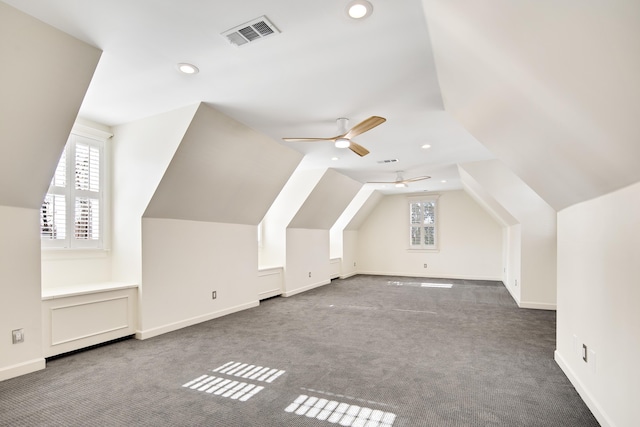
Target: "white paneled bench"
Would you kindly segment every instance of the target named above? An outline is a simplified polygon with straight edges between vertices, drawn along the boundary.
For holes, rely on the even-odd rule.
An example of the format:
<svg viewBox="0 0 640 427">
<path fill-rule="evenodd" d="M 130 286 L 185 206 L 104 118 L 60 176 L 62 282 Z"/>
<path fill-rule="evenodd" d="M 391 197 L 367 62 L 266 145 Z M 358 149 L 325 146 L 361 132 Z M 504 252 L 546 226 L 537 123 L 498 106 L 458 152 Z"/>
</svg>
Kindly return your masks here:
<svg viewBox="0 0 640 427">
<path fill-rule="evenodd" d="M 137 323 L 137 310 L 138 284 L 107 282 L 48 289 L 42 289 L 42 300 L 43 349 L 45 358 L 76 350 L 135 334 Z"/>
</svg>

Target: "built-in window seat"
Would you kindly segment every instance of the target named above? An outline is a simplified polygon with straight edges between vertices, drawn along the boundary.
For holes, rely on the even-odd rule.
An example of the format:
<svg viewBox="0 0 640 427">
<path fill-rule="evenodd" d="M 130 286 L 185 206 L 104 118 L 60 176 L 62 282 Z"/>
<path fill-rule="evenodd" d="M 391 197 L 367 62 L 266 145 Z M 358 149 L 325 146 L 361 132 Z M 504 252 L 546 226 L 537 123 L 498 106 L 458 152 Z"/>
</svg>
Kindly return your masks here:
<svg viewBox="0 0 640 427">
<path fill-rule="evenodd" d="M 43 289 L 42 296 L 43 347 L 45 358 L 72 351 L 135 334 L 137 325 L 137 307 L 138 285 L 133 283 L 105 282 Z"/>
</svg>

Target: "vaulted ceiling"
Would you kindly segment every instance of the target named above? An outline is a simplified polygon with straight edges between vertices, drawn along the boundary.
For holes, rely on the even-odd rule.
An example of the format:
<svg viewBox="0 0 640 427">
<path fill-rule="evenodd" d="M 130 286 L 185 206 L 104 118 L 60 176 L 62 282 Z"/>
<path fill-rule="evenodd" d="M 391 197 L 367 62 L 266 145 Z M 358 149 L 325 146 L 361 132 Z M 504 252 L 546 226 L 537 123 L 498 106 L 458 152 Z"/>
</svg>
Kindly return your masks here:
<svg viewBox="0 0 640 427">
<path fill-rule="evenodd" d="M 634 0 L 581 1 L 565 0 L 561 2 L 465 0 L 372 0 L 373 14 L 360 22 L 345 15 L 346 0 L 263 0 L 223 1 L 120 0 L 102 1 L 50 0 L 1 0 L 103 51 L 79 112 L 82 117 L 113 126 L 202 102 L 277 142 L 306 154 L 300 166 L 309 169 L 330 167 L 359 182 L 394 180 L 397 170 L 405 170 L 405 177 L 429 174 L 433 178 L 402 189 L 381 185 L 382 192 L 436 191 L 461 188 L 457 164 L 499 158 L 557 210 L 640 180 L 640 128 L 633 123 L 638 114 L 640 62 L 640 5 Z M 372 115 L 384 116 L 387 122 L 353 139 L 372 153 L 362 158 L 345 149 L 335 148 L 331 142 L 284 143 L 282 137 L 328 137 L 337 134 L 336 118 L 348 117 L 352 126 Z M 220 33 L 265 15 L 281 33 L 237 48 Z M 175 67 L 180 62 L 194 63 L 201 71 L 194 75 L 182 75 Z M 70 73 L 76 64 L 59 58 Z M 43 99 L 54 95 L 38 92 Z"/>
</svg>

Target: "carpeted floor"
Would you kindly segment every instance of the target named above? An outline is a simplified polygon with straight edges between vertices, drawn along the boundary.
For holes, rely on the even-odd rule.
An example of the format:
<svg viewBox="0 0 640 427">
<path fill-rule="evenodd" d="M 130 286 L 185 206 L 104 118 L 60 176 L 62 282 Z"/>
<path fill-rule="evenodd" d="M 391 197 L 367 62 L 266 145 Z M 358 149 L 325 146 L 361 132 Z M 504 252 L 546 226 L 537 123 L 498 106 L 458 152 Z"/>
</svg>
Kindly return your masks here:
<svg viewBox="0 0 640 427">
<path fill-rule="evenodd" d="M 46 370 L 0 382 L 0 426 L 352 426 L 356 427 L 453 426 L 599 426 L 596 420 L 552 358 L 555 347 L 555 312 L 518 309 L 501 283 L 490 282 L 363 276 L 355 276 L 293 297 L 266 300 L 258 307 L 144 341 L 127 340 L 49 361 Z"/>
</svg>

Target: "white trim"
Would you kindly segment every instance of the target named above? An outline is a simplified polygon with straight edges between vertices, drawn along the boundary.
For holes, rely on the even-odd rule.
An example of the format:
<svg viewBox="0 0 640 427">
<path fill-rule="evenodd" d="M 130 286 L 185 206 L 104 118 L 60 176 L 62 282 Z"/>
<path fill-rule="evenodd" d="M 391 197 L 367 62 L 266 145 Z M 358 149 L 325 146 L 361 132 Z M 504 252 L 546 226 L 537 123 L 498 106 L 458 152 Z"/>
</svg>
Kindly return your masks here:
<svg viewBox="0 0 640 427">
<path fill-rule="evenodd" d="M 258 294 L 259 298 L 259 300 L 261 300 L 269 298 L 276 296 L 281 295 L 282 291 L 281 288 L 277 287 L 279 288 L 273 288 L 273 289 L 261 292 Z"/>
<path fill-rule="evenodd" d="M 282 294 L 283 297 L 289 297 L 309 290 L 322 286 L 326 285 L 331 283 L 331 280 L 326 280 L 319 282 L 299 288 L 294 289 L 289 291 L 284 291 Z"/>
<path fill-rule="evenodd" d="M 443 279 L 475 280 L 482 280 L 502 282 L 502 278 L 497 276 L 485 276 L 487 277 L 479 276 L 448 275 L 428 274 L 429 275 L 422 274 L 418 274 L 407 272 L 390 272 L 368 271 L 360 271 L 356 274 L 365 275 L 388 276 L 415 277 L 425 277 Z"/>
<path fill-rule="evenodd" d="M 138 285 L 133 283 L 119 282 L 105 282 L 101 283 L 81 284 L 47 289 L 43 289 L 41 299 L 46 300 L 71 297 L 72 296 L 93 294 L 94 293 L 100 293 L 125 289 L 138 288 Z"/>
<path fill-rule="evenodd" d="M 89 124 L 89 122 L 85 123 L 80 123 L 78 119 L 73 125 L 71 133 L 74 134 L 85 137 L 104 142 L 113 137 L 113 133 L 109 131 L 98 129 L 95 127 L 100 125 L 96 123 Z"/>
<path fill-rule="evenodd" d="M 283 267 L 269 267 L 267 268 L 259 268 L 258 271 L 258 276 L 261 277 L 272 275 L 278 275 L 283 273 Z"/>
<path fill-rule="evenodd" d="M 556 304 L 549 303 L 533 302 L 521 302 L 517 305 L 521 308 L 530 309 L 546 310 L 550 310 L 555 311 L 557 308 Z"/>
<path fill-rule="evenodd" d="M 241 311 L 259 306 L 259 300 L 250 302 L 203 315 L 187 319 L 161 326 L 145 330 L 140 330 L 136 331 L 135 336 L 136 339 L 145 340 L 160 335 L 187 327 L 230 314 Z"/>
<path fill-rule="evenodd" d="M 569 365 L 558 351 L 559 350 L 554 350 L 554 359 L 560 368 L 561 368 L 580 396 L 602 427 L 613 427 L 615 426 L 611 419 L 588 391 L 582 382 L 578 378 L 574 371 L 569 366 Z"/>
<path fill-rule="evenodd" d="M 356 272 L 353 272 L 349 273 L 342 275 L 339 276 L 340 279 L 346 279 L 354 276 L 359 274 L 361 273 Z"/>
<path fill-rule="evenodd" d="M 45 369 L 46 365 L 45 357 L 34 359 L 13 365 L 0 369 L 0 381 L 6 380 L 34 372 Z"/>
</svg>

